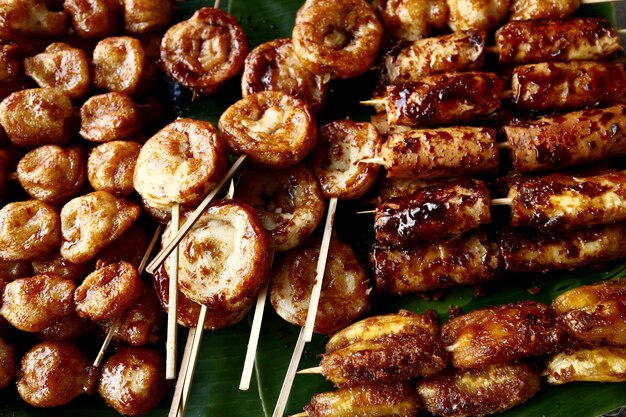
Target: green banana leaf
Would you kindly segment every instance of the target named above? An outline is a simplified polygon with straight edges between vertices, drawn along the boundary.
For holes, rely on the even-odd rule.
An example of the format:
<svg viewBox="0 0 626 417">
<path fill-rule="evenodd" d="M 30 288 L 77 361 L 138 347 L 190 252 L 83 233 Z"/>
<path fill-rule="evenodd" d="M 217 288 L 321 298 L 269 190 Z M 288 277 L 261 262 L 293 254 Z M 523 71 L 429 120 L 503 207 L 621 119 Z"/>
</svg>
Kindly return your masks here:
<svg viewBox="0 0 626 417">
<path fill-rule="evenodd" d="M 250 319 L 224 330 L 205 332 L 186 416 L 263 417 L 272 415 L 300 328 L 286 323 L 275 314 L 271 307 L 267 305 L 251 388 L 246 392 L 239 391 L 238 386 L 250 329 Z M 548 303 L 559 294 L 573 287 L 626 274 L 626 262 L 607 265 L 606 270 L 587 270 L 551 275 L 507 275 L 502 281 L 483 286 L 484 294 L 476 299 L 469 287 L 450 290 L 439 301 L 427 301 L 415 295 L 374 299 L 372 314 L 395 312 L 402 307 L 419 313 L 431 309 L 438 312 L 442 320 L 446 320 L 449 307 L 458 306 L 464 312 L 490 305 L 497 305 L 525 299 L 532 299 Z M 557 387 L 544 386 L 538 394 L 526 403 L 502 414 L 507 417 L 528 416 L 565 417 L 595 417 L 626 405 L 626 384 L 575 383 Z M 234 15 L 244 27 L 252 47 L 278 37 L 290 37 L 296 11 L 303 0 L 230 0 L 222 2 L 221 8 Z M 98 395 L 84 396 L 67 406 L 54 409 L 39 410 L 26 405 L 13 390 L 5 390 L 0 396 L 0 417 L 55 416 L 117 416 Z M 233 81 L 216 97 L 192 100 L 189 92 L 170 82 L 168 93 L 171 100 L 172 116 L 192 117 L 216 122 L 223 110 L 239 96 L 239 81 Z M 368 90 L 356 87 L 376 76 L 368 74 L 360 78 L 332 86 L 332 108 L 327 112 L 337 118 L 348 115 L 354 118 L 364 118 L 368 114 L 357 106 L 358 100 L 367 98 Z M 297 375 L 286 410 L 287 415 L 299 413 L 315 393 L 333 389 L 320 375 Z M 353 230 L 368 230 L 362 226 L 372 219 L 355 219 L 355 208 L 341 203 L 336 225 L 340 236 L 354 244 L 363 259 L 371 236 L 352 234 Z M 316 366 L 327 338 L 316 334 L 312 343 L 306 345 L 300 368 Z M 581 8 L 580 15 L 605 17 L 615 22 L 615 14 L 612 5 L 600 4 Z M 191 0 L 177 4 L 177 19 L 188 18 L 198 7 L 213 6 L 213 2 Z M 167 416 L 170 397 L 147 416 Z M 180 331 L 180 353 L 187 332 Z M 540 288 L 536 295 L 530 290 Z"/>
</svg>

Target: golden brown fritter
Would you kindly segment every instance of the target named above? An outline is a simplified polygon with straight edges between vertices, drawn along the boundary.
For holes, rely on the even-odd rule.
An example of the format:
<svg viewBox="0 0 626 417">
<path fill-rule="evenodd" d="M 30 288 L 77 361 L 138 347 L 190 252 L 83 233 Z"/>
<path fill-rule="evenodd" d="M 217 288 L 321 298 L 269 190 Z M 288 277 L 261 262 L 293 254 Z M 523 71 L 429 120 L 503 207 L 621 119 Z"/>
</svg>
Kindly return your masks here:
<svg viewBox="0 0 626 417">
<path fill-rule="evenodd" d="M 5 286 L 2 298 L 2 306 L 0 310 L 0 314 L 15 327 L 25 332 L 38 332 L 51 325 L 60 319 L 74 312 L 73 294 L 76 287 L 75 282 L 52 275 L 37 275 L 32 277 L 16 279 Z"/>
<path fill-rule="evenodd" d="M 622 382 L 626 381 L 626 348 L 621 347 L 601 346 L 588 349 L 584 348 L 576 350 L 572 352 L 567 351 L 559 353 L 549 358 L 546 365 L 547 381 L 551 384 L 557 385 L 577 381 L 610 382 Z"/>
<path fill-rule="evenodd" d="M 126 36 L 104 38 L 98 43 L 93 52 L 93 84 L 96 88 L 107 91 L 124 93 L 129 95 L 135 93 L 139 87 L 143 77 L 145 61 L 145 54 L 140 41 L 134 38 Z"/>
<path fill-rule="evenodd" d="M 135 192 L 133 178 L 136 163 L 141 149 L 141 145 L 135 142 L 127 141 L 112 141 L 100 145 L 93 149 L 87 161 L 87 175 L 90 183 L 95 190 L 106 191 L 118 197 L 126 197 Z"/>
<path fill-rule="evenodd" d="M 547 19 L 560 18 L 569 16 L 575 12 L 580 6 L 580 0 L 551 0 L 547 1 L 543 0 L 511 0 L 509 20 L 522 20 Z"/>
<path fill-rule="evenodd" d="M 83 150 L 78 147 L 63 148 L 56 145 L 43 145 L 28 152 L 19 162 L 17 166 L 17 179 L 24 190 L 33 198 L 55 206 L 63 204 L 80 193 L 86 178 L 86 163 Z"/>
<path fill-rule="evenodd" d="M 0 210 L 0 260 L 7 261 L 15 261 L 32 260 L 46 255 L 58 248 L 61 243 L 61 222 L 58 213 L 50 206 L 43 202 L 35 200 L 9 203 Z"/>
<path fill-rule="evenodd" d="M 162 355 L 155 350 L 146 348 L 122 348 L 104 363 L 98 383 L 98 391 L 107 404 L 121 414 L 131 416 L 143 414 L 155 408 L 164 397 L 167 391 L 167 385 L 165 377 L 165 365 Z"/>
<path fill-rule="evenodd" d="M 11 342 L 0 336 L 0 390 L 7 388 L 11 383 L 16 374 L 17 364 L 17 360 L 18 360 L 15 347 Z"/>
<path fill-rule="evenodd" d="M 367 275 L 350 246 L 336 239 L 331 239 L 314 328 L 315 333 L 331 334 L 351 323 L 369 308 L 370 283 Z M 286 252 L 275 255 L 271 274 L 270 295 L 272 304 L 278 315 L 287 321 L 298 326 L 305 326 L 312 290 L 316 280 L 316 272 L 320 249 L 321 239 L 310 239 L 301 245 Z"/>
<path fill-rule="evenodd" d="M 78 36 L 82 38 L 99 39 L 114 35 L 119 30 L 120 3 L 116 0 L 63 0 L 63 7 L 66 13 L 70 16 L 72 27 Z"/>
<path fill-rule="evenodd" d="M 542 303 L 530 301 L 523 301 L 511 304 L 489 307 L 473 311 L 450 320 L 442 326 L 442 341 L 445 348 L 451 355 L 451 362 L 454 367 L 461 368 L 479 368 L 487 365 L 504 363 L 525 357 L 538 356 L 553 353 L 561 349 L 564 341 L 563 332 L 556 324 L 556 314 L 552 309 Z"/>
<path fill-rule="evenodd" d="M 61 11 L 49 11 L 44 0 L 7 0 L 2 2 L 2 8 L 0 8 L 0 37 L 18 40 L 25 35 L 37 35 L 58 36 L 64 34 L 67 28 L 69 19 L 65 12 Z"/>
<path fill-rule="evenodd" d="M 125 139 L 137 134 L 141 129 L 142 123 L 139 111 L 134 101 L 127 94 L 116 92 L 112 92 L 93 96 L 86 101 L 82 106 L 80 110 L 81 122 L 80 134 L 83 138 L 93 142 L 106 142 L 117 140 Z"/>
<path fill-rule="evenodd" d="M 443 29 L 448 21 L 449 13 L 448 6 L 445 0 L 375 0 L 374 7 L 385 29 L 385 33 L 395 40 L 414 41 L 428 37 L 433 30 L 439 29 Z"/>
<path fill-rule="evenodd" d="M 491 31 L 497 28 L 503 20 L 507 17 L 511 0 L 446 0 L 449 11 L 449 16 L 448 25 L 454 32 L 463 31 Z"/>
<path fill-rule="evenodd" d="M 173 15 L 173 1 L 169 0 L 120 0 L 123 10 L 124 28 L 126 32 L 135 34 L 151 32 L 158 32 L 166 27 L 172 19 Z"/>
</svg>

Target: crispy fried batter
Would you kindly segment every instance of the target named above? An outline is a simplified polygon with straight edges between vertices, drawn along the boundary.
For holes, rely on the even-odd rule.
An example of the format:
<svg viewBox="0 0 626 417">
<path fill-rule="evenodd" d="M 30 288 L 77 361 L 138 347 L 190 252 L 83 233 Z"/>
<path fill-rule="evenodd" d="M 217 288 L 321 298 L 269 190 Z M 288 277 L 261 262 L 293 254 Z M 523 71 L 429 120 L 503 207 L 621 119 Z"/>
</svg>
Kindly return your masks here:
<svg viewBox="0 0 626 417">
<path fill-rule="evenodd" d="M 622 382 L 626 381 L 626 348 L 610 347 L 609 346 L 603 347 L 602 346 L 589 349 L 579 349 L 572 352 L 561 352 L 549 358 L 546 366 L 547 370 L 547 381 L 551 384 L 557 385 L 577 381 L 612 382 Z"/>
<path fill-rule="evenodd" d="M 449 15 L 449 10 L 445 0 L 375 0 L 373 6 L 383 25 L 386 34 L 396 40 L 413 41 L 428 37 L 433 30 L 438 29 L 443 29 L 448 21 Z"/>
<path fill-rule="evenodd" d="M 126 36 L 104 38 L 98 43 L 93 52 L 93 65 L 94 71 L 93 80 L 93 84 L 96 88 L 113 92 L 119 92 L 129 94 L 135 93 L 139 87 L 144 73 L 145 59 L 145 53 L 140 41 L 134 38 Z"/>
<path fill-rule="evenodd" d="M 101 39 L 116 34 L 119 28 L 120 5 L 118 0 L 64 0 L 63 5 L 64 9 L 70 16 L 73 29 L 79 37 L 86 38 Z"/>
<path fill-rule="evenodd" d="M 491 31 L 497 28 L 500 24 L 507 16 L 511 0 L 446 0 L 449 10 L 449 17 L 448 26 L 454 31 Z"/>
<path fill-rule="evenodd" d="M 112 92 L 106 94 L 91 96 L 82 106 L 80 110 L 81 124 L 80 134 L 83 138 L 93 142 L 106 142 L 117 140 L 125 139 L 137 134 L 141 130 L 142 124 L 140 114 L 136 104 L 130 97 L 125 94 L 117 92 Z"/>
<path fill-rule="evenodd" d="M 124 28 L 126 32 L 135 34 L 153 32 L 158 32 L 166 27 L 172 19 L 174 9 L 172 0 L 120 0 L 123 8 Z"/>
<path fill-rule="evenodd" d="M 106 191 L 118 197 L 126 197 L 135 192 L 133 178 L 136 163 L 141 149 L 141 145 L 135 142 L 129 141 L 112 141 L 100 145 L 93 149 L 87 162 L 87 175 L 90 183 L 95 190 Z"/>
</svg>

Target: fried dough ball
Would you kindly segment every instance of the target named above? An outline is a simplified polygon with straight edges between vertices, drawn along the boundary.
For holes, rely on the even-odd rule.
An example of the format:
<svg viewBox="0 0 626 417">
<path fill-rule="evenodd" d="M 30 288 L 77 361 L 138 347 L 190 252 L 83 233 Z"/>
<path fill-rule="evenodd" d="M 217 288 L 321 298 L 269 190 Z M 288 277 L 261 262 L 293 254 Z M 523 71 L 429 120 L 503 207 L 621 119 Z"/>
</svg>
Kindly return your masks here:
<svg viewBox="0 0 626 417">
<path fill-rule="evenodd" d="M 67 203 L 61 210 L 61 224 L 63 239 L 61 247 L 61 253 L 64 258 L 75 263 L 85 262 L 93 258 L 99 251 L 118 238 L 131 227 L 140 214 L 141 210 L 139 206 L 127 200 L 119 199 L 104 191 L 97 191 L 74 199 Z"/>
<path fill-rule="evenodd" d="M 31 277 L 17 279 L 6 285 L 2 299 L 2 305 L 0 312 L 15 328 L 26 332 L 38 332 L 51 325 L 60 319 L 74 312 L 73 295 L 76 286 L 73 281 L 53 275 L 38 275 Z"/>
<path fill-rule="evenodd" d="M 248 50 L 248 43 L 244 31 L 233 17 L 220 9 L 205 7 L 196 11 L 191 18 L 172 26 L 164 35 L 161 43 L 160 56 L 166 72 L 168 76 L 198 94 L 207 95 L 213 94 L 228 80 L 239 74 L 243 66 Z"/>
<path fill-rule="evenodd" d="M 146 348 L 122 348 L 104 363 L 98 384 L 98 391 L 107 404 L 121 414 L 131 416 L 143 414 L 156 407 L 164 397 L 167 392 L 167 385 L 165 377 L 165 365 L 162 355 L 155 350 Z"/>
<path fill-rule="evenodd" d="M 19 147 L 35 147 L 47 144 L 55 144 L 59 145 L 66 144 L 71 138 L 71 118 L 73 114 L 72 104 L 68 96 L 58 89 L 40 88 L 36 88 L 18 91 L 11 94 L 0 103 L 0 122 L 11 142 Z"/>
<path fill-rule="evenodd" d="M 134 135 L 140 131 L 142 126 L 140 114 L 136 104 L 130 97 L 125 94 L 117 92 L 112 92 L 104 94 L 93 96 L 86 101 L 80 109 L 81 123 L 80 135 L 87 140 L 95 142 L 107 142 L 115 140 L 125 139 Z"/>
<path fill-rule="evenodd" d="M 369 308 L 370 283 L 367 275 L 350 246 L 336 239 L 331 239 L 330 246 L 314 328 L 317 333 L 330 334 L 353 322 Z M 316 272 L 321 242 L 320 238 L 311 240 L 287 252 L 276 255 L 271 274 L 270 296 L 272 305 L 280 317 L 291 323 L 300 326 L 304 326 L 307 316 L 311 293 L 316 280 Z"/>
<path fill-rule="evenodd" d="M 497 28 L 502 21 L 507 17 L 511 0 L 446 0 L 450 14 L 448 24 L 451 29 L 456 32 L 461 31 L 491 31 Z"/>
<path fill-rule="evenodd" d="M 442 29 L 447 25 L 449 11 L 445 0 L 376 0 L 374 3 L 374 8 L 382 23 L 387 34 L 396 40 L 415 41 L 429 36 L 432 30 L 437 29 Z"/>
<path fill-rule="evenodd" d="M 145 59 L 145 54 L 140 41 L 134 38 L 126 36 L 104 38 L 98 43 L 93 52 L 93 67 L 94 71 L 93 84 L 96 88 L 108 91 L 128 94 L 132 94 L 136 92 L 140 85 L 144 71 Z"/>
<path fill-rule="evenodd" d="M 246 97 L 230 106 L 222 115 L 219 120 L 219 127 L 223 134 L 229 152 L 238 155 L 244 154 L 257 164 L 277 168 L 283 168 L 294 165 L 302 160 L 314 146 L 316 139 L 316 124 L 311 110 L 308 104 L 301 100 L 281 92 L 271 91 L 264 91 Z"/>
<path fill-rule="evenodd" d="M 16 43 L 1 40 L 0 43 L 0 82 L 11 80 L 17 77 L 22 72 L 22 60 L 21 56 L 22 54 L 21 47 Z"/>
<path fill-rule="evenodd" d="M 82 339 L 87 339 L 93 336 L 96 326 L 94 322 L 90 320 L 81 318 L 74 312 L 63 317 L 44 329 L 37 333 L 37 337 L 42 341 L 76 342 Z"/>
<path fill-rule="evenodd" d="M 86 355 L 78 348 L 71 344 L 63 342 L 44 342 L 35 346 L 25 354 L 21 362 L 21 369 L 22 375 L 17 382 L 17 390 L 21 397 L 29 404 L 36 407 L 53 407 L 63 405 L 68 403 L 83 393 L 90 391 L 91 379 Z"/>
<path fill-rule="evenodd" d="M 93 270 L 91 263 L 73 263 L 64 258 L 59 251 L 55 251 L 52 253 L 44 257 L 38 258 L 32 261 L 32 269 L 36 275 L 49 274 L 53 274 L 63 278 L 71 280 L 75 282 L 79 282 Z"/>
<path fill-rule="evenodd" d="M 50 206 L 43 202 L 35 200 L 9 203 L 0 210 L 0 260 L 13 261 L 32 260 L 48 254 L 61 245 L 61 224 L 58 213 Z"/>
<path fill-rule="evenodd" d="M 64 43 L 57 42 L 49 45 L 43 52 L 24 60 L 24 70 L 25 74 L 33 79 L 41 88 L 56 88 L 64 92 L 70 99 L 75 100 L 82 98 L 88 93 L 90 86 L 90 76 L 89 59 L 87 55 L 83 50 L 76 48 Z"/>
<path fill-rule="evenodd" d="M 357 199 L 364 195 L 376 182 L 380 166 L 379 164 L 359 163 L 361 159 L 376 157 L 382 144 L 383 140 L 371 123 L 364 122 L 358 123 L 344 118 L 319 127 L 316 145 L 311 154 L 309 165 L 316 177 L 326 198 Z"/>
<path fill-rule="evenodd" d="M 87 164 L 87 174 L 90 183 L 95 190 L 106 191 L 118 197 L 125 197 L 135 192 L 133 178 L 136 163 L 141 149 L 141 145 L 135 142 L 127 141 L 111 141 L 100 145 L 93 149 L 89 157 Z"/>
<path fill-rule="evenodd" d="M 37 35 L 58 36 L 64 34 L 68 25 L 68 17 L 64 11 L 49 11 L 44 0 L 3 0 L 0 10 L 0 36 L 19 39 L 22 35 Z"/>
<path fill-rule="evenodd" d="M 292 40 L 295 52 L 306 67 L 314 73 L 322 75 L 327 74 L 336 78 L 351 78 L 366 72 L 374 63 L 377 57 L 383 34 L 383 28 L 371 7 L 365 0 L 317 0 L 307 2 L 298 10 L 292 35 Z"/>
<path fill-rule="evenodd" d="M 17 359 L 15 346 L 7 340 L 1 337 L 0 338 L 0 390 L 7 388 L 10 384 L 15 376 L 17 366 Z"/>
<path fill-rule="evenodd" d="M 298 165 L 282 170 L 270 171 L 249 167 L 242 172 L 236 190 L 236 196 L 254 207 L 262 222 L 268 234 L 270 248 L 279 252 L 291 249 L 299 245 L 310 236 L 322 221 L 325 210 L 324 197 L 314 176 L 304 165 Z"/>
<path fill-rule="evenodd" d="M 89 318 L 94 321 L 101 321 L 110 319 L 117 316 L 134 303 L 141 294 L 142 287 L 140 278 L 137 270 L 131 263 L 123 262 L 106 264 L 98 262 L 95 271 L 88 275 L 74 293 L 74 300 L 78 317 Z"/>
<path fill-rule="evenodd" d="M 314 112 L 319 112 L 322 108 L 328 93 L 328 84 L 325 78 L 310 71 L 303 66 L 293 49 L 291 39 L 276 39 L 257 46 L 246 56 L 241 83 L 243 97 L 263 91 L 280 91 L 299 98 L 309 103 Z"/>
<path fill-rule="evenodd" d="M 208 122 L 189 119 L 178 119 L 163 128 L 146 142 L 139 153 L 134 172 L 134 187 L 144 200 L 145 204 L 155 209 L 169 211 L 173 203 L 177 202 L 186 207 L 195 207 L 220 180 L 226 168 L 226 158 L 221 138 L 212 124 Z"/>
<path fill-rule="evenodd" d="M 159 31 L 167 26 L 173 18 L 173 2 L 170 0 L 120 0 L 123 8 L 124 26 L 125 31 L 129 33 L 142 33 Z"/>
<path fill-rule="evenodd" d="M 63 5 L 64 10 L 68 13 L 71 19 L 72 26 L 77 35 L 82 38 L 99 39 L 114 35 L 118 30 L 119 26 L 120 8 L 120 3 L 116 0 L 64 0 Z"/>
<path fill-rule="evenodd" d="M 16 172 L 18 180 L 23 189 L 33 198 L 55 206 L 66 202 L 79 193 L 85 181 L 86 175 L 86 162 L 81 149 L 77 147 L 63 148 L 56 145 L 43 145 L 27 153 L 18 163 Z"/>
</svg>

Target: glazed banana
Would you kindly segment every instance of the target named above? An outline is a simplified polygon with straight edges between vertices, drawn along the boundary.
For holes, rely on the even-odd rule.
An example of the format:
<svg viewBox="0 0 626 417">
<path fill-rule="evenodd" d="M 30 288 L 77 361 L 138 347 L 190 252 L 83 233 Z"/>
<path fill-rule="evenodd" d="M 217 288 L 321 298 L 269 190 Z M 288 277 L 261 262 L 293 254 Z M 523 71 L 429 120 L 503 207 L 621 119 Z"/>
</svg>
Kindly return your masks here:
<svg viewBox="0 0 626 417">
<path fill-rule="evenodd" d="M 546 372 L 547 376 L 547 381 L 551 384 L 556 385 L 576 381 L 613 382 L 622 382 L 626 381 L 626 348 L 610 347 L 607 346 L 590 349 L 580 349 L 571 353 L 567 352 L 562 352 L 553 356 L 548 360 Z"/>
</svg>

